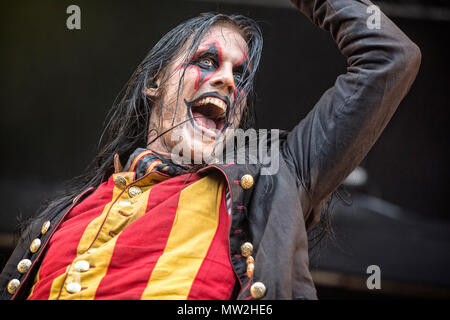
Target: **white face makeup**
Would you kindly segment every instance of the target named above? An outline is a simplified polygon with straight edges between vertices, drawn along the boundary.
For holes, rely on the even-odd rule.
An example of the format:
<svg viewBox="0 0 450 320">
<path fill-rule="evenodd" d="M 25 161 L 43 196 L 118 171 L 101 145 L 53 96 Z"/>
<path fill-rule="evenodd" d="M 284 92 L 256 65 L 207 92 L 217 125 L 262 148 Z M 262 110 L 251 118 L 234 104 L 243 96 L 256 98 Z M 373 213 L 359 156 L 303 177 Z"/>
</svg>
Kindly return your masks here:
<svg viewBox="0 0 450 320">
<path fill-rule="evenodd" d="M 182 137 L 184 146 L 189 146 L 192 158 L 194 153 L 211 154 L 211 151 L 220 152 L 217 141 L 224 138 L 225 129 L 238 127 L 245 101 L 231 111 L 231 109 L 238 95 L 237 86 L 242 77 L 243 69 L 247 67 L 247 45 L 241 34 L 235 27 L 225 24 L 219 24 L 212 27 L 201 41 L 197 51 L 189 61 L 183 60 L 185 54 L 181 53 L 175 61 L 170 64 L 166 73 L 170 76 L 164 83 L 163 88 L 153 89 L 147 89 L 146 93 L 155 101 L 154 108 L 150 120 L 148 143 L 148 148 L 170 159 L 171 150 L 180 142 L 178 138 Z M 156 132 L 160 133 L 170 131 L 152 143 L 156 136 Z M 171 127 L 178 131 L 175 139 L 170 132 Z"/>
</svg>

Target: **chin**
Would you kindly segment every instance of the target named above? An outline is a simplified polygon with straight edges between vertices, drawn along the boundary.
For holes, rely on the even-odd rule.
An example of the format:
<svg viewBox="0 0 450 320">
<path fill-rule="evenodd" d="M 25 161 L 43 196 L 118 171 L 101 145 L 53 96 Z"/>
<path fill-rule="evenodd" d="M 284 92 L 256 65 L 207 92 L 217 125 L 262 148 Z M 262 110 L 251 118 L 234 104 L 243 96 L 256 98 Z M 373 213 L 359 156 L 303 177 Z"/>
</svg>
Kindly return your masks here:
<svg viewBox="0 0 450 320">
<path fill-rule="evenodd" d="M 223 134 L 218 134 L 213 136 L 205 134 L 201 131 L 191 126 L 187 126 L 183 128 L 174 130 L 173 131 L 170 138 L 170 143 L 167 144 L 171 146 L 171 160 L 176 163 L 182 165 L 190 165 L 195 164 L 210 163 L 212 159 L 222 152 L 223 146 L 222 142 Z"/>
</svg>

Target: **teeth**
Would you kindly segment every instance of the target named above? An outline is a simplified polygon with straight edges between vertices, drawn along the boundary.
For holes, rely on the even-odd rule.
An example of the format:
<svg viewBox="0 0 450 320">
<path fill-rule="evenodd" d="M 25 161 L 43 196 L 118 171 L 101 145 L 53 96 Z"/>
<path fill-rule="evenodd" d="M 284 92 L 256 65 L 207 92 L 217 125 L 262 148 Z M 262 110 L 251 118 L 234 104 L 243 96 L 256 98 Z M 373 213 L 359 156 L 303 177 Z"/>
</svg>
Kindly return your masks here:
<svg viewBox="0 0 450 320">
<path fill-rule="evenodd" d="M 194 104 L 197 106 L 199 106 L 208 104 L 212 104 L 220 108 L 225 112 L 226 110 L 226 103 L 220 99 L 213 97 L 207 97 L 201 99 Z"/>
</svg>

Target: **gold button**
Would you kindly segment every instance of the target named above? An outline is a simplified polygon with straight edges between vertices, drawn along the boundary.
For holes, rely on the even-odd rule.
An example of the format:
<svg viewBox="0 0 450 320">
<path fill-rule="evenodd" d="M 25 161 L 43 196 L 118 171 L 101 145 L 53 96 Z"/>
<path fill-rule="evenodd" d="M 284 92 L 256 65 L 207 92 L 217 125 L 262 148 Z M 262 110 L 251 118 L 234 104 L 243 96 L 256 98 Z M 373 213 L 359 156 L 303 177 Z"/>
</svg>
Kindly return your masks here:
<svg viewBox="0 0 450 320">
<path fill-rule="evenodd" d="M 33 240 L 30 246 L 30 251 L 33 253 L 37 252 L 39 249 L 41 245 L 41 240 L 37 238 Z"/>
<path fill-rule="evenodd" d="M 10 294 L 14 294 L 19 287 L 20 285 L 20 281 L 17 279 L 13 279 L 8 283 L 7 288 L 7 289 Z"/>
<path fill-rule="evenodd" d="M 252 263 L 249 263 L 247 266 L 247 276 L 250 278 L 254 277 L 253 276 L 254 266 L 256 266 Z"/>
<path fill-rule="evenodd" d="M 119 201 L 118 205 L 121 206 L 130 206 L 132 205 L 131 201 L 130 201 L 126 199 L 124 200 Z"/>
<path fill-rule="evenodd" d="M 66 289 L 69 293 L 74 294 L 72 293 L 77 293 L 81 291 L 81 284 L 77 282 L 71 282 L 66 285 Z"/>
<path fill-rule="evenodd" d="M 43 235 L 49 230 L 51 223 L 50 225 L 50 220 L 49 222 L 48 220 L 44 222 L 41 229 L 41 234 Z"/>
<path fill-rule="evenodd" d="M 134 197 L 142 193 L 141 187 L 140 189 L 138 186 L 131 186 L 128 191 L 128 193 L 130 197 Z"/>
<path fill-rule="evenodd" d="M 76 262 L 74 266 L 75 270 L 75 271 L 80 272 L 85 272 L 89 270 L 90 266 L 89 262 L 85 260 L 80 260 Z"/>
<path fill-rule="evenodd" d="M 245 243 L 241 245 L 241 252 L 242 256 L 246 257 L 251 256 L 251 255 L 253 251 L 253 245 L 249 242 L 245 242 Z"/>
<path fill-rule="evenodd" d="M 251 188 L 254 182 L 253 177 L 251 175 L 247 174 L 241 177 L 240 184 L 243 189 L 247 189 Z"/>
<path fill-rule="evenodd" d="M 127 184 L 127 180 L 122 176 L 119 176 L 115 177 L 115 178 L 114 182 L 116 186 L 121 187 L 125 186 Z"/>
<path fill-rule="evenodd" d="M 31 260 L 27 259 L 24 259 L 20 261 L 17 266 L 17 270 L 21 273 L 26 273 L 29 269 L 32 263 Z"/>
<path fill-rule="evenodd" d="M 253 298 L 258 299 L 262 298 L 265 295 L 266 289 L 265 285 L 261 282 L 255 282 L 252 286 L 251 285 L 250 292 Z"/>
<path fill-rule="evenodd" d="M 246 260 L 247 264 L 254 264 L 254 262 L 255 262 L 253 257 L 252 256 L 248 256 Z"/>
</svg>

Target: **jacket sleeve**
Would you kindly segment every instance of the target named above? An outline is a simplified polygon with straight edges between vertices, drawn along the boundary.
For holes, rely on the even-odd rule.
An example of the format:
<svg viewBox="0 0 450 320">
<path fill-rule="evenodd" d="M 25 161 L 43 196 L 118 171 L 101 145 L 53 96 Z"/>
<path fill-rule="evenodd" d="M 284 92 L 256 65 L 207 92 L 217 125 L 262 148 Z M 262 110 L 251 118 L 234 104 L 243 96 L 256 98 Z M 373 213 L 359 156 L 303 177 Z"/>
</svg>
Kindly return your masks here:
<svg viewBox="0 0 450 320">
<path fill-rule="evenodd" d="M 420 49 L 390 20 L 381 12 L 380 29 L 371 29 L 366 25 L 370 14 L 367 9 L 373 4 L 367 0 L 292 0 L 293 4 L 316 25 L 330 33 L 340 51 L 347 59 L 347 72 L 339 76 L 333 87 L 327 90 L 306 117 L 289 133 L 285 142 L 281 148 L 282 155 L 296 172 L 297 178 L 309 200 L 307 208 L 303 209 L 308 230 L 320 220 L 320 211 L 331 195 L 356 166 L 361 162 L 380 135 L 395 111 L 397 107 L 410 88 L 417 74 L 421 58 Z"/>
</svg>

